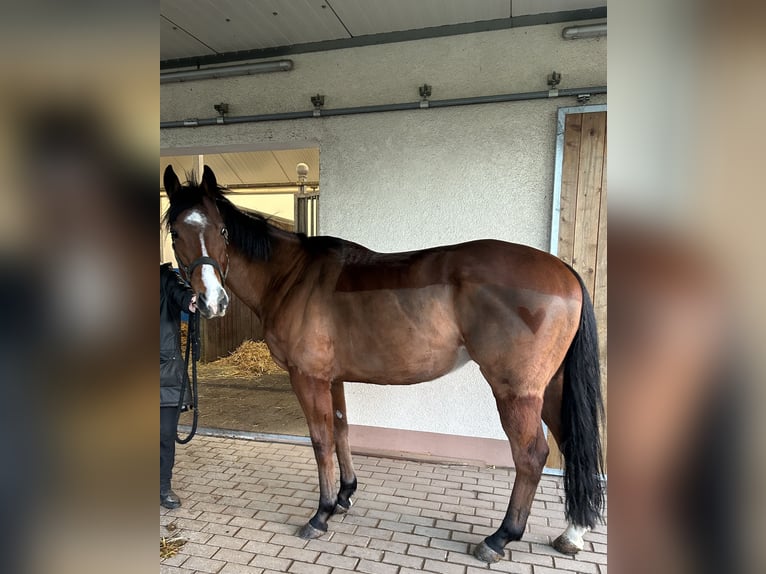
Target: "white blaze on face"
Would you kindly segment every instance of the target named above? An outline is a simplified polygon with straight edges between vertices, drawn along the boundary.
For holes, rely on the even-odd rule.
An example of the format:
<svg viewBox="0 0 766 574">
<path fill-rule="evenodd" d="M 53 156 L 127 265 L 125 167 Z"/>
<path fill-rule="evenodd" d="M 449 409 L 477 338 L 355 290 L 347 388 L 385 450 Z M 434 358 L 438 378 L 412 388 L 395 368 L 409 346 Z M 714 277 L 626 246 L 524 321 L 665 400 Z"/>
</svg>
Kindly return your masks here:
<svg viewBox="0 0 766 574">
<path fill-rule="evenodd" d="M 214 267 L 209 264 L 202 264 L 200 267 L 202 281 L 205 289 L 204 293 L 208 309 L 211 317 L 222 316 L 228 302 L 228 296 L 215 273 Z M 199 229 L 199 237 L 202 256 L 209 256 L 204 239 L 204 229 L 208 222 L 205 216 L 201 213 L 197 211 L 192 211 L 183 219 L 186 223 Z M 219 308 L 219 300 L 223 302 L 222 308 Z"/>
</svg>

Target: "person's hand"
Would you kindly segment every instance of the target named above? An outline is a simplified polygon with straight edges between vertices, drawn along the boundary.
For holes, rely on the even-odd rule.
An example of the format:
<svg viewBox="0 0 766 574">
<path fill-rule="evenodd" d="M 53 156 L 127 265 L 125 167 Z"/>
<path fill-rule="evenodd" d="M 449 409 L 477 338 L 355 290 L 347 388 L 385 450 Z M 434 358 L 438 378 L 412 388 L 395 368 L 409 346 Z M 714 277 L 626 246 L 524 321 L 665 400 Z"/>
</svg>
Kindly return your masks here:
<svg viewBox="0 0 766 574">
<path fill-rule="evenodd" d="M 196 304 L 196 295 L 197 294 L 193 295 L 191 300 L 189 304 L 189 311 L 193 313 L 196 312 L 197 307 Z"/>
</svg>

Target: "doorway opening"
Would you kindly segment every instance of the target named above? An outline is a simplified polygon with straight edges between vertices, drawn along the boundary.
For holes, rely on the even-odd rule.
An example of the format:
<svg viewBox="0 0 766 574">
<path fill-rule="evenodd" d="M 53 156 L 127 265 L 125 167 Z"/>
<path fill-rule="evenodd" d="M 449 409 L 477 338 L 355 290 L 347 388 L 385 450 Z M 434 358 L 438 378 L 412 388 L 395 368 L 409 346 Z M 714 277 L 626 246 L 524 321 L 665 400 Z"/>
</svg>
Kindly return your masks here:
<svg viewBox="0 0 766 574">
<path fill-rule="evenodd" d="M 253 311 L 227 289 L 232 301 L 225 317 L 200 322 L 201 355 L 198 367 L 199 393 L 199 427 L 217 432 L 297 436 L 309 436 L 303 414 L 291 387 L 287 373 L 274 364 L 263 341 L 263 331 L 260 321 Z M 211 167 L 229 199 L 243 210 L 255 212 L 269 218 L 272 224 L 290 231 L 297 231 L 312 235 L 318 234 L 319 195 L 319 148 L 299 149 L 163 155 L 160 159 L 160 217 L 168 207 L 168 199 L 162 187 L 162 173 L 171 164 L 182 180 L 199 176 L 205 164 Z M 169 234 L 160 228 L 160 262 L 170 262 L 177 268 Z M 182 415 L 181 424 L 187 423 L 191 415 Z"/>
</svg>

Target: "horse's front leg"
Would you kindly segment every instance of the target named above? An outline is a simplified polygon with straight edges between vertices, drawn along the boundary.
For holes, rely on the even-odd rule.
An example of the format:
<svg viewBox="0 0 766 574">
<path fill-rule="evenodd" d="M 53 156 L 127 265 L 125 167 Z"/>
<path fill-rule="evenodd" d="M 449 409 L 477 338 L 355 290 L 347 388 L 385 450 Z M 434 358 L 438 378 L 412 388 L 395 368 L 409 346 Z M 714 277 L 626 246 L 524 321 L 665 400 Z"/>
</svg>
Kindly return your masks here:
<svg viewBox="0 0 766 574">
<path fill-rule="evenodd" d="M 291 369 L 290 373 L 291 383 L 306 418 L 318 468 L 320 495 L 318 509 L 312 518 L 298 532 L 299 537 L 305 539 L 316 538 L 327 532 L 327 521 L 334 511 L 336 505 L 334 455 L 335 449 L 333 411 L 333 405 L 330 381 L 310 377 Z"/>
<path fill-rule="evenodd" d="M 336 452 L 340 469 L 340 485 L 335 512 L 341 514 L 347 512 L 353 504 L 352 496 L 357 488 L 357 479 L 355 474 L 350 450 L 348 434 L 348 423 L 343 381 L 335 381 L 332 386 L 333 407 L 335 416 L 334 424 Z"/>
</svg>

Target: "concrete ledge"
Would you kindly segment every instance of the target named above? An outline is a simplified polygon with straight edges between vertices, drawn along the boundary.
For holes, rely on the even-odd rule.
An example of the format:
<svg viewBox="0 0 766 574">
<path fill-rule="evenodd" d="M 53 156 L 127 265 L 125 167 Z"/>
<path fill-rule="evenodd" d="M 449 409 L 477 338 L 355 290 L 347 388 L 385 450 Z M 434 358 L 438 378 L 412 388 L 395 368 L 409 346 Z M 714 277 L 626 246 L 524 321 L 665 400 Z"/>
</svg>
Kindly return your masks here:
<svg viewBox="0 0 766 574">
<path fill-rule="evenodd" d="M 513 467 L 510 445 L 507 440 L 449 435 L 437 433 L 356 425 L 349 425 L 349 440 L 352 453 L 431 462 L 449 462 L 463 464 L 494 465 L 500 467 Z"/>
<path fill-rule="evenodd" d="M 494 439 L 447 435 L 443 434 L 354 425 L 350 425 L 349 438 L 352 452 L 356 454 L 398 459 L 439 463 L 487 465 L 513 468 L 510 447 L 506 441 Z M 196 430 L 199 435 L 226 438 L 233 438 L 266 442 L 305 445 L 312 444 L 308 436 L 281 435 L 201 427 Z M 563 476 L 563 469 L 545 466 L 543 475 Z M 179 425 L 178 429 L 182 433 L 190 433 L 190 425 Z"/>
</svg>

